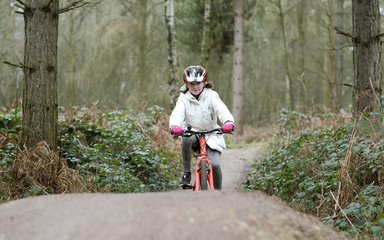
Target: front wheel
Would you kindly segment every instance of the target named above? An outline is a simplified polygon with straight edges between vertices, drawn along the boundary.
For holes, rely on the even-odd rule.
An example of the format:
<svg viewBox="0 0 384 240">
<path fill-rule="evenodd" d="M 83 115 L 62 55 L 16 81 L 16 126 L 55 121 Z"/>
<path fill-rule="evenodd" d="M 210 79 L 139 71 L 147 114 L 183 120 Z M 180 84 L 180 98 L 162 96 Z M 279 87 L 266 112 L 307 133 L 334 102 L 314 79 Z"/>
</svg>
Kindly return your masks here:
<svg viewBox="0 0 384 240">
<path fill-rule="evenodd" d="M 200 184 L 201 190 L 208 190 L 207 167 L 207 162 L 204 160 L 201 161 L 200 172 Z"/>
</svg>

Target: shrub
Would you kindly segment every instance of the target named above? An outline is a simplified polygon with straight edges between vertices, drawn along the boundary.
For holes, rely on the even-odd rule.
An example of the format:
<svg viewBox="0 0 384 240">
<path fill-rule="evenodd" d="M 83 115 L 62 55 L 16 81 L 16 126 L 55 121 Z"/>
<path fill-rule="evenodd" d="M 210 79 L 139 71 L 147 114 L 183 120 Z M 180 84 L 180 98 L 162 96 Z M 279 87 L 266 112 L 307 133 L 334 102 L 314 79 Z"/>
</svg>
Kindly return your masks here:
<svg viewBox="0 0 384 240">
<path fill-rule="evenodd" d="M 126 111 L 103 112 L 89 108 L 75 109 L 60 114 L 59 129 L 59 156 L 65 160 L 70 167 L 78 171 L 84 182 L 92 182 L 96 183 L 96 188 L 88 191 L 98 191 L 122 193 L 131 192 L 156 191 L 163 191 L 177 188 L 176 176 L 180 171 L 180 166 L 177 154 L 163 145 L 159 146 L 151 139 L 156 124 L 162 114 L 162 109 L 156 106 L 148 109 L 145 113 L 136 114 Z M 5 186 L 5 180 L 12 180 L 9 171 L 16 158 L 21 128 L 21 114 L 13 110 L 8 113 L 0 114 L 0 172 L 1 184 L 0 201 L 10 201 L 13 196 L 8 196 L 6 191 L 10 186 Z M 42 192 L 31 189 L 24 189 L 26 192 L 25 196 L 43 194 Z M 24 194 L 16 194 L 21 197 Z"/>
<path fill-rule="evenodd" d="M 0 169 L 5 166 L 13 162 L 16 156 L 15 154 L 19 139 L 19 133 L 21 130 L 21 113 L 17 109 L 13 109 L 8 113 L 0 114 Z"/>
<path fill-rule="evenodd" d="M 101 189 L 108 189 L 108 191 L 117 192 L 161 191 L 174 188 L 176 184 L 174 180 L 174 173 L 177 172 L 178 164 L 172 160 L 176 159 L 176 154 L 165 149 L 160 149 L 153 146 L 148 137 L 155 124 L 154 120 L 158 114 L 161 114 L 161 109 L 150 108 L 147 113 L 136 115 L 123 111 L 119 111 L 102 113 L 87 121 L 77 118 L 67 119 L 61 123 L 62 127 L 60 133 L 61 139 L 60 144 L 62 157 L 67 159 L 70 165 L 76 167 L 84 177 L 96 175 L 96 181 Z"/>
<path fill-rule="evenodd" d="M 281 131 L 281 135 L 276 136 L 271 149 L 271 153 L 260 163 L 255 165 L 253 170 L 247 177 L 247 181 L 241 186 L 245 191 L 260 190 L 279 197 L 296 209 L 316 215 L 327 223 L 332 224 L 337 230 L 341 230 L 351 235 L 357 236 L 362 239 L 366 237 L 378 239 L 384 234 L 384 204 L 383 181 L 384 145 L 382 140 L 376 136 L 356 134 L 353 123 L 347 122 L 339 126 L 319 127 L 298 131 L 297 135 L 295 131 Z M 348 203 L 344 209 L 340 210 L 340 206 L 335 207 L 338 195 L 340 193 L 339 182 L 343 177 L 352 177 L 351 194 L 355 193 L 355 198 Z M 285 117 L 284 126 L 293 125 L 286 122 L 293 120 Z M 353 156 L 351 163 L 347 161 Z M 290 113 L 283 116 L 293 116 Z M 299 125 L 293 124 L 294 128 Z"/>
</svg>

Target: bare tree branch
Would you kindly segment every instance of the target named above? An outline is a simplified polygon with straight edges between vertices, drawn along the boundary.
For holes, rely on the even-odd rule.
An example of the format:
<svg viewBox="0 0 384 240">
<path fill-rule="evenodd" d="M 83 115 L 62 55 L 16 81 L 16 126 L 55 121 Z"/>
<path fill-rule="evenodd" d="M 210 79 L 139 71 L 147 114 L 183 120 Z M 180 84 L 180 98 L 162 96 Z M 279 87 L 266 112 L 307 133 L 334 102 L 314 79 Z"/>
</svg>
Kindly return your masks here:
<svg viewBox="0 0 384 240">
<path fill-rule="evenodd" d="M 73 3 L 61 9 L 59 9 L 58 14 L 64 13 L 70 11 L 84 6 L 90 4 L 90 3 L 83 0 L 78 0 L 73 2 L 71 2 Z"/>
<path fill-rule="evenodd" d="M 4 61 L 3 63 L 16 67 L 23 69 L 25 68 L 30 70 L 33 68 L 28 66 L 27 66 L 22 63 L 16 64 L 12 63 L 8 61 Z"/>
<path fill-rule="evenodd" d="M 22 14 L 23 12 L 23 15 L 26 10 L 31 10 L 31 9 L 30 5 L 29 5 L 22 0 L 16 0 L 16 2 L 14 2 L 14 5 L 19 8 L 23 10 Z M 22 11 L 17 10 L 19 11 L 15 11 L 16 13 L 20 13 Z"/>
<path fill-rule="evenodd" d="M 376 38 L 379 38 L 384 36 L 384 33 L 382 33 L 378 35 L 377 34 Z"/>
<path fill-rule="evenodd" d="M 20 3 L 23 7 L 24 5 L 23 10 L 24 8 L 28 9 L 31 7 L 29 6 L 21 0 L 16 0 L 16 2 Z"/>
<path fill-rule="evenodd" d="M 11 66 L 16 67 L 23 69 L 25 67 L 20 63 L 19 65 L 6 61 L 2 62 Z"/>
<path fill-rule="evenodd" d="M 26 7 L 22 5 L 17 3 L 13 3 L 15 7 L 16 6 L 18 8 L 23 9 L 21 10 L 25 11 Z"/>
<path fill-rule="evenodd" d="M 15 0 L 16 1 L 11 3 L 12 8 L 14 6 L 18 8 L 15 12 L 15 13 L 20 14 L 24 14 L 26 10 L 30 10 L 32 8 L 22 0 Z"/>
<path fill-rule="evenodd" d="M 337 28 L 333 28 L 336 30 L 336 33 L 349 37 L 352 39 L 355 39 L 354 35 L 353 37 L 352 34 L 344 32 Z"/>
<path fill-rule="evenodd" d="M 54 0 L 50 0 L 50 1 L 47 5 L 46 7 L 49 8 L 53 1 Z"/>
</svg>

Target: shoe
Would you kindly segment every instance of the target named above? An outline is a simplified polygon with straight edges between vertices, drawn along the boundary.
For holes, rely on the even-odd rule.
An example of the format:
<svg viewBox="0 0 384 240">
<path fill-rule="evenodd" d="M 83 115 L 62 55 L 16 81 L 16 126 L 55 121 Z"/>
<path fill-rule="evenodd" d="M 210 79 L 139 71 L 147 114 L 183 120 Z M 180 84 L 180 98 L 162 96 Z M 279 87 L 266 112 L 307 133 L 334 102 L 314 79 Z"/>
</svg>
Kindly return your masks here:
<svg viewBox="0 0 384 240">
<path fill-rule="evenodd" d="M 180 184 L 183 186 L 184 185 L 190 185 L 191 179 L 191 172 L 184 172 L 183 176 L 182 176 Z"/>
</svg>

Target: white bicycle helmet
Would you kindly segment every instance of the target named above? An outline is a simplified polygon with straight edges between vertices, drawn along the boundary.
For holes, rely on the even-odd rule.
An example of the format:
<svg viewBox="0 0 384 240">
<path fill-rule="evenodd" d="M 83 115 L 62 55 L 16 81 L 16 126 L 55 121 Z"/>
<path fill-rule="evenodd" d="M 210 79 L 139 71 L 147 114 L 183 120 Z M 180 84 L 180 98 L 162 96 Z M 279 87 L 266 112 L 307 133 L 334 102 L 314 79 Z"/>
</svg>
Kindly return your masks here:
<svg viewBox="0 0 384 240">
<path fill-rule="evenodd" d="M 201 82 L 206 81 L 206 77 L 207 77 L 206 71 L 203 67 L 198 65 L 193 65 L 195 66 L 188 66 L 184 71 L 183 78 L 185 82 Z"/>
</svg>

